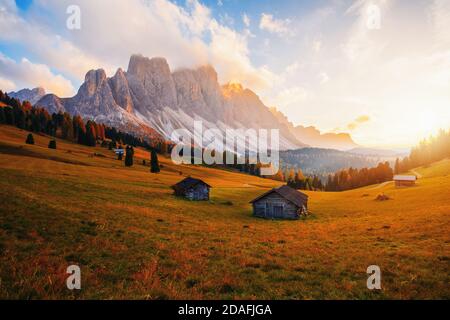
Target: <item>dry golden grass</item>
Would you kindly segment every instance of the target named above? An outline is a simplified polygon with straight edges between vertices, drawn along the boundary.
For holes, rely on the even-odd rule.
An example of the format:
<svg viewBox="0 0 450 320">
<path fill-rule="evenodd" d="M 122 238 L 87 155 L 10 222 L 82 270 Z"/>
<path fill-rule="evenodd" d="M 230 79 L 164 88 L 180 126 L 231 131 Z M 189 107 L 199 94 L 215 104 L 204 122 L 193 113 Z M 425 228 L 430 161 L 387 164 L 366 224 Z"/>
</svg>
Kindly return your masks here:
<svg viewBox="0 0 450 320">
<path fill-rule="evenodd" d="M 58 150 L 47 149 L 49 137 L 35 135 L 36 146 L 24 145 L 27 132 L 0 125 L 0 297 L 30 299 L 90 298 L 97 299 L 202 299 L 206 298 L 265 299 L 378 299 L 387 298 L 412 299 L 449 298 L 450 200 L 450 161 L 446 160 L 429 167 L 416 169 L 424 176 L 416 187 L 396 189 L 391 183 L 379 188 L 370 187 L 341 193 L 324 193 L 310 192 L 310 209 L 315 214 L 306 220 L 292 221 L 272 221 L 253 218 L 248 200 L 279 184 L 273 181 L 211 168 L 173 165 L 169 159 L 160 159 L 163 166 L 161 174 L 152 174 L 141 163 L 150 156 L 144 150 L 137 150 L 133 168 L 125 168 L 108 149 L 86 147 L 57 140 Z M 173 197 L 170 186 L 188 175 L 201 178 L 213 186 L 211 202 L 191 202 Z M 78 263 L 82 270 L 82 291 L 72 292 L 65 288 L 66 266 Z M 373 264 L 380 265 L 382 272 L 382 291 L 371 291 L 366 288 L 366 268 Z M 393 199 L 386 201 L 374 201 L 381 191 Z M 92 156 L 95 152 L 106 157 Z"/>
</svg>

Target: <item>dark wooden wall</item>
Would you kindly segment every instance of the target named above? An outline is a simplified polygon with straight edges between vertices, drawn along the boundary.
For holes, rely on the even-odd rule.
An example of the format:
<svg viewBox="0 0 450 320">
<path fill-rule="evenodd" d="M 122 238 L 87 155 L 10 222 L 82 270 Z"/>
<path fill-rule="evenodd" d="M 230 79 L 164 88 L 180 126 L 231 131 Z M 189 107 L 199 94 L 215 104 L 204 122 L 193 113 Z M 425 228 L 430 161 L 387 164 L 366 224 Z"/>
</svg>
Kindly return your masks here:
<svg viewBox="0 0 450 320">
<path fill-rule="evenodd" d="M 260 217 L 274 219 L 298 219 L 300 212 L 301 208 L 297 207 L 296 205 L 277 194 L 278 193 L 273 192 L 262 198 L 253 203 L 253 215 Z M 282 211 L 280 212 L 280 207 L 282 207 Z M 305 207 L 307 205 L 305 201 Z"/>
</svg>

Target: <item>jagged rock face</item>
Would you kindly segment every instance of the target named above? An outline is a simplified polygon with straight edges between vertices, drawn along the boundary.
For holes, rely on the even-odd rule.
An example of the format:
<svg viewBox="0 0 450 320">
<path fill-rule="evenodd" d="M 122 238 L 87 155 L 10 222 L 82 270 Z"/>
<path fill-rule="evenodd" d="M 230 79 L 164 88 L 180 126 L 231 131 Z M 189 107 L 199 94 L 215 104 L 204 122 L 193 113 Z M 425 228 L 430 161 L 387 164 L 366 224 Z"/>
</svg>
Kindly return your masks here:
<svg viewBox="0 0 450 320">
<path fill-rule="evenodd" d="M 266 107 L 257 95 L 252 91 L 248 89 L 244 89 L 241 84 L 227 84 L 222 87 L 224 95 L 228 103 L 229 103 L 232 116 L 235 122 L 240 122 L 247 128 L 258 129 L 262 128 L 269 129 L 278 129 L 280 132 L 280 147 L 283 149 L 293 149 L 307 146 L 300 140 L 296 139 L 285 124 L 278 121 L 270 111 L 270 109 Z"/>
<path fill-rule="evenodd" d="M 74 114 L 78 113 L 84 116 L 88 117 L 92 115 L 109 115 L 118 112 L 118 106 L 115 101 L 104 70 L 100 69 L 98 70 L 91 70 L 86 74 L 85 81 L 80 88 L 76 96 L 68 100 L 65 106 L 67 111 Z"/>
<path fill-rule="evenodd" d="M 64 104 L 64 99 L 62 99 L 53 94 L 48 94 L 44 96 L 43 96 L 36 105 L 45 107 L 48 111 L 50 113 L 57 113 L 62 112 L 62 113 L 66 112 L 66 110 Z"/>
<path fill-rule="evenodd" d="M 284 123 L 290 132 L 298 139 L 312 146 L 320 148 L 336 149 L 341 150 L 349 150 L 358 146 L 353 140 L 349 134 L 345 133 L 328 133 L 322 134 L 319 130 L 312 126 L 307 127 L 301 126 L 295 126 L 290 122 L 286 116 L 274 108 L 270 108 L 270 110 L 278 120 L 280 123 Z"/>
<path fill-rule="evenodd" d="M 127 75 L 130 90 L 132 94 L 133 103 L 137 111 L 143 115 L 148 116 L 157 111 L 165 107 L 176 107 L 176 91 L 175 86 L 169 66 L 166 60 L 162 58 L 155 58 L 151 59 L 138 55 L 133 55 L 130 60 Z"/>
<path fill-rule="evenodd" d="M 85 77 L 85 81 L 80 88 L 75 96 L 71 98 L 61 99 L 53 95 L 46 95 L 35 104 L 46 108 L 51 112 L 67 112 L 73 115 L 80 115 L 84 118 L 89 119 L 115 127 L 120 130 L 138 135 L 144 135 L 153 138 L 158 138 L 161 136 L 147 124 L 139 119 L 132 113 L 133 107 L 125 75 L 119 70 L 113 78 L 108 79 L 103 69 L 89 71 Z"/>
<path fill-rule="evenodd" d="M 199 116 L 209 121 L 215 122 L 219 120 L 227 122 L 226 111 L 226 102 L 222 94 L 220 85 L 219 85 L 216 71 L 210 66 L 204 66 L 194 70 L 185 69 L 174 72 L 173 77 L 175 84 L 177 95 L 177 107 L 192 117 Z"/>
<path fill-rule="evenodd" d="M 131 94 L 127 79 L 125 74 L 121 68 L 116 72 L 115 76 L 109 79 L 109 83 L 112 93 L 114 99 L 117 104 L 121 107 L 128 112 L 133 113 L 133 103 Z"/>
<path fill-rule="evenodd" d="M 11 97 L 18 99 L 22 101 L 28 101 L 33 105 L 39 101 L 42 97 L 46 95 L 46 93 L 44 89 L 40 87 L 31 90 L 29 89 L 23 89 L 17 92 L 11 92 L 7 94 Z"/>
<path fill-rule="evenodd" d="M 254 92 L 239 85 L 231 85 L 219 86 L 217 73 L 212 66 L 205 66 L 194 69 L 182 69 L 172 73 L 166 60 L 162 58 L 149 59 L 140 55 L 133 55 L 130 60 L 127 72 L 119 69 L 113 77 L 107 78 L 104 69 L 92 70 L 87 73 L 84 82 L 74 97 L 61 100 L 55 96 L 50 96 L 40 100 L 38 104 L 46 107 L 52 112 L 63 110 L 116 127 L 131 133 L 137 129 L 139 133 L 151 131 L 151 127 L 169 140 L 174 129 L 184 128 L 192 132 L 194 120 L 202 120 L 206 128 L 217 128 L 224 130 L 228 128 L 280 129 L 281 149 L 290 149 L 305 146 L 289 130 L 287 126 L 275 117 Z"/>
</svg>

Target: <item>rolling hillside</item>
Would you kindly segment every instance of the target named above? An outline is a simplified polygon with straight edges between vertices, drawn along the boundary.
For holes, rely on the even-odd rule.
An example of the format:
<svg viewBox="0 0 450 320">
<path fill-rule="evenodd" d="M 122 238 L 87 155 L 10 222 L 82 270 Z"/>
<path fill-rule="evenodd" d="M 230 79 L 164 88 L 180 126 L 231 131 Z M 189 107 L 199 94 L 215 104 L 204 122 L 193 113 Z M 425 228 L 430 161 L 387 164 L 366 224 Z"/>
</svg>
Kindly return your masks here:
<svg viewBox="0 0 450 320">
<path fill-rule="evenodd" d="M 57 140 L 58 150 L 47 149 L 49 137 L 34 134 L 36 146 L 24 145 L 27 132 L 6 126 L 0 127 L 0 298 L 47 299 L 199 299 L 203 298 L 270 299 L 429 299 L 434 298 L 449 299 L 450 235 L 450 159 L 426 168 L 415 169 L 423 176 L 416 187 L 397 189 L 390 183 L 377 188 L 373 186 L 341 193 L 309 193 L 312 216 L 305 220 L 293 221 L 272 221 L 253 218 L 248 201 L 279 183 L 233 172 L 202 167 L 176 166 L 167 159 L 160 159 L 163 166 L 160 174 L 149 174 L 149 168 L 142 165 L 142 159 L 149 159 L 148 152 L 137 150 L 133 168 L 125 168 L 108 149 L 87 147 Z M 213 186 L 211 202 L 197 203 L 174 198 L 170 186 L 188 175 L 201 178 Z M 68 291 L 65 285 L 67 265 L 80 264 L 82 275 L 82 291 Z M 371 291 L 366 288 L 367 267 L 373 264 L 379 265 L 382 272 L 382 291 Z M 374 200 L 381 191 L 387 194 L 392 200 L 379 202 Z"/>
</svg>

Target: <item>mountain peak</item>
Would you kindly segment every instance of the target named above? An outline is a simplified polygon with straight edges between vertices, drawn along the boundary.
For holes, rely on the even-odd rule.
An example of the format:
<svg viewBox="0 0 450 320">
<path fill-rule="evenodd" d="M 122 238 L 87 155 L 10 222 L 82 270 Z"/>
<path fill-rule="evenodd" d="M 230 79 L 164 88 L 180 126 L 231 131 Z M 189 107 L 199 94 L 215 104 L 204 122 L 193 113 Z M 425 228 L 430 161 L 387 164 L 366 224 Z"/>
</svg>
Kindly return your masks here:
<svg viewBox="0 0 450 320">
<path fill-rule="evenodd" d="M 42 105 L 55 110 L 59 108 L 73 114 L 79 114 L 85 117 L 114 126 L 128 132 L 135 130 L 142 132 L 141 127 L 152 127 L 167 138 L 171 137 L 173 130 L 183 128 L 192 131 L 194 120 L 202 120 L 208 128 L 242 128 L 244 124 L 250 128 L 279 129 L 281 137 L 280 148 L 291 149 L 304 146 L 288 129 L 277 120 L 254 92 L 238 83 L 231 82 L 222 87 L 219 83 L 216 70 L 210 65 L 205 65 L 192 69 L 180 69 L 172 73 L 165 58 L 149 58 L 136 54 L 130 57 L 127 73 L 119 68 L 113 77 L 107 78 L 104 70 L 91 70 L 86 75 L 86 80 L 80 88 L 76 96 L 66 99 L 56 99 L 49 97 L 42 101 Z"/>
<path fill-rule="evenodd" d="M 42 97 L 46 95 L 45 89 L 41 87 L 37 87 L 33 89 L 30 89 L 27 88 L 14 92 L 7 93 L 10 97 L 18 99 L 22 101 L 28 101 L 33 105 L 37 103 Z"/>
<path fill-rule="evenodd" d="M 135 76 L 141 77 L 150 72 L 157 72 L 170 73 L 170 68 L 166 59 L 161 57 L 149 58 L 139 54 L 135 54 L 131 56 L 129 63 L 128 70 L 127 72 L 132 75 L 137 75 Z"/>
<path fill-rule="evenodd" d="M 244 91 L 242 84 L 234 82 L 230 82 L 222 86 L 223 95 L 228 98 L 229 98 L 234 95 L 243 93 Z"/>
<path fill-rule="evenodd" d="M 98 88 L 102 86 L 105 81 L 107 80 L 106 73 L 103 69 L 98 69 L 96 70 L 92 70 L 88 71 L 85 77 L 85 82 L 82 87 L 83 88 L 85 89 L 89 96 L 93 95 L 98 89 Z"/>
</svg>

